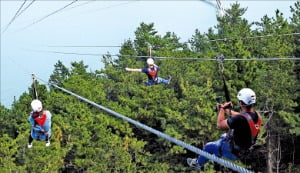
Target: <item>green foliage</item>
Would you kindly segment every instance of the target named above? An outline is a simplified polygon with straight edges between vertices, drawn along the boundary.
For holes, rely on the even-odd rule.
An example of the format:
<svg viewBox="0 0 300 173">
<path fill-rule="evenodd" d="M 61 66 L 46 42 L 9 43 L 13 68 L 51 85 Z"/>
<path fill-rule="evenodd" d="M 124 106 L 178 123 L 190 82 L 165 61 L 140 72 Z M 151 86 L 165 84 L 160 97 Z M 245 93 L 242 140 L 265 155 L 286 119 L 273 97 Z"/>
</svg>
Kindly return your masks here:
<svg viewBox="0 0 300 173">
<path fill-rule="evenodd" d="M 61 86 L 64 80 L 65 80 L 69 77 L 70 73 L 68 68 L 67 70 L 67 66 L 66 68 L 61 61 L 58 61 L 54 66 L 55 70 L 54 68 L 53 74 L 50 75 L 50 77 L 49 82 L 53 84 Z"/>
<path fill-rule="evenodd" d="M 299 164 L 295 160 L 299 159 L 299 147 L 295 147 L 299 139 L 300 130 L 299 125 L 299 64 L 292 61 L 223 61 L 224 70 L 214 61 L 188 61 L 179 58 L 191 57 L 200 58 L 213 58 L 222 53 L 226 58 L 239 59 L 274 57 L 288 57 L 299 54 L 299 37 L 291 36 L 280 37 L 273 36 L 256 39 L 238 39 L 247 37 L 284 34 L 294 32 L 299 32 L 299 0 L 291 10 L 293 16 L 289 22 L 280 11 L 276 11 L 274 17 L 263 16 L 260 22 L 249 23 L 242 17 L 247 9 L 243 8 L 237 3 L 227 10 L 228 15 L 223 18 L 218 18 L 219 23 L 214 28 L 210 28 L 207 33 L 201 33 L 197 28 L 189 41 L 190 45 L 186 43 L 180 43 L 179 38 L 175 33 L 169 32 L 159 36 L 153 24 L 140 23 L 135 32 L 135 38 L 125 40 L 120 50 L 121 56 L 115 59 L 108 55 L 103 57 L 104 69 L 99 69 L 94 72 L 87 72 L 88 67 L 83 61 L 71 63 L 70 70 L 60 61 L 55 64 L 53 73 L 50 77 L 49 82 L 62 87 L 94 102 L 185 142 L 201 148 L 208 142 L 217 140 L 223 132 L 216 128 L 217 113 L 215 112 L 216 98 L 224 94 L 220 71 L 224 72 L 231 99 L 237 106 L 236 94 L 241 88 L 248 87 L 252 88 L 257 94 L 257 110 L 273 111 L 273 115 L 270 119 L 263 117 L 264 122 L 268 122 L 270 129 L 262 129 L 257 144 L 257 149 L 246 159 L 235 163 L 258 172 L 265 172 L 266 146 L 265 136 L 269 133 L 274 134 L 283 145 L 293 141 L 294 149 L 282 148 L 281 172 L 295 172 L 299 170 Z M 52 113 L 52 126 L 51 147 L 45 147 L 45 143 L 41 141 L 34 141 L 32 149 L 26 149 L 30 126 L 28 119 L 30 108 L 30 103 L 33 97 L 33 86 L 14 103 L 11 110 L 0 106 L 0 146 L 0 172 L 140 172 L 198 172 L 187 167 L 186 158 L 196 155 L 179 146 L 115 117 L 53 87 L 48 91 L 46 86 L 37 82 L 37 89 L 39 98 L 43 103 L 44 107 Z M 172 76 L 171 85 L 157 85 L 150 87 L 144 86 L 143 81 L 148 80 L 143 73 L 126 73 L 124 67 L 141 68 L 145 66 L 145 60 L 128 56 L 149 55 L 149 46 L 151 46 L 151 55 L 158 56 L 175 57 L 179 59 L 154 59 L 161 69 L 159 76 L 163 77 Z M 208 163 L 205 172 L 230 172 L 229 169 Z M 231 38 L 224 41 L 217 40 L 223 38 Z"/>
</svg>

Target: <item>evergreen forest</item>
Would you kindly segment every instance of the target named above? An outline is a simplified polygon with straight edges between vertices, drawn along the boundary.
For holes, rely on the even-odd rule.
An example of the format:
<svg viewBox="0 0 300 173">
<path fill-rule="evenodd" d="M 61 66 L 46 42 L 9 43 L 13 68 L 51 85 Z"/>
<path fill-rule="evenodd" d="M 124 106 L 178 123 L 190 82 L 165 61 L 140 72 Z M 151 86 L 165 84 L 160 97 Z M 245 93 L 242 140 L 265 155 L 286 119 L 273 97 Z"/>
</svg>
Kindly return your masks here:
<svg viewBox="0 0 300 173">
<path fill-rule="evenodd" d="M 154 23 L 140 23 L 134 32 L 134 38 L 129 38 L 122 43 L 117 57 L 108 55 L 102 56 L 99 62 L 104 64 L 102 69 L 91 71 L 84 61 L 72 62 L 70 68 L 59 60 L 53 67 L 53 72 L 47 81 L 37 80 L 36 88 L 43 107 L 52 113 L 52 126 L 51 147 L 45 147 L 44 141 L 34 141 L 32 149 L 27 147 L 31 126 L 28 120 L 35 89 L 32 84 L 9 108 L 0 105 L 0 173 L 28 172 L 33 173 L 112 173 L 168 173 L 199 172 L 187 166 L 186 159 L 190 157 L 197 157 L 197 154 L 114 116 L 48 84 L 53 84 L 66 89 L 96 103 L 177 139 L 201 149 L 207 142 L 219 140 L 221 134 L 226 132 L 217 128 L 216 99 L 221 97 L 223 104 L 225 99 L 221 73 L 223 72 L 230 98 L 234 105 L 234 110 L 239 111 L 237 100 L 237 92 L 243 88 L 250 88 L 255 91 L 257 98 L 256 110 L 261 111 L 263 123 L 258 139 L 250 153 L 234 163 L 254 172 L 272 172 L 295 173 L 300 171 L 300 60 L 284 60 L 284 58 L 300 58 L 300 34 L 290 34 L 300 32 L 300 0 L 290 7 L 292 16 L 286 19 L 283 13 L 278 10 L 274 11 L 274 17 L 262 16 L 259 21 L 249 23 L 243 16 L 247 10 L 238 3 L 232 4 L 225 17 L 217 17 L 218 23 L 203 33 L 196 29 L 187 42 L 180 42 L 180 37 L 173 32 L 169 32 L 159 35 Z M 151 55 L 161 70 L 158 75 L 163 78 L 172 77 L 170 85 L 156 85 L 149 87 L 143 84 L 148 79 L 144 73 L 125 72 L 125 68 L 142 68 L 146 66 L 146 55 L 149 55 L 149 45 L 151 45 Z M 209 161 L 203 172 L 233 172 L 233 170 Z M 282 60 L 258 60 L 262 58 L 282 58 Z M 224 55 L 224 61 L 215 61 L 219 55 Z"/>
</svg>

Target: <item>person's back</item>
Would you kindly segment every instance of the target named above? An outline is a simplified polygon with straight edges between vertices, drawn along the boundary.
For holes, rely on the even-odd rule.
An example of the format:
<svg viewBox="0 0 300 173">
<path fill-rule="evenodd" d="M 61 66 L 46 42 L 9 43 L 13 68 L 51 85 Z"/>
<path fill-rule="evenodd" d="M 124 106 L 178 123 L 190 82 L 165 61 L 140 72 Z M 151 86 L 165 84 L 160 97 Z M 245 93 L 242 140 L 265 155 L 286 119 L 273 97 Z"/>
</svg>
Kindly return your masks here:
<svg viewBox="0 0 300 173">
<path fill-rule="evenodd" d="M 255 112 L 250 112 L 244 113 L 243 111 L 243 114 L 248 114 L 246 115 L 242 115 L 242 112 L 241 114 L 228 119 L 227 122 L 230 128 L 230 130 L 229 134 L 232 130 L 232 136 L 235 144 L 241 148 L 241 149 L 246 150 L 250 148 L 253 144 L 255 142 L 252 136 L 252 131 L 247 119 L 245 116 L 250 116 L 251 120 L 256 124 L 258 123 L 259 117 L 258 113 L 254 111 Z"/>
</svg>

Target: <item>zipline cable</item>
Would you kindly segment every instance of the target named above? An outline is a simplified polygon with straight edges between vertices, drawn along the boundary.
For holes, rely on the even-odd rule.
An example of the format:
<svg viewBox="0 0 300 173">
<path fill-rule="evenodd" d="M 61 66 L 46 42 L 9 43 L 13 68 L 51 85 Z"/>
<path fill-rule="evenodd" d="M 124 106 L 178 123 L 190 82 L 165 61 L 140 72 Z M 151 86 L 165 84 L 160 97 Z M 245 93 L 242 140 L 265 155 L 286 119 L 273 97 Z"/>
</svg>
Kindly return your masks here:
<svg viewBox="0 0 300 173">
<path fill-rule="evenodd" d="M 27 0 L 24 0 L 24 1 L 21 5 L 17 11 L 14 16 L 6 26 L 2 33 L 3 35 L 5 32 L 8 28 L 19 15 L 19 14 L 21 10 L 25 4 Z"/>
<path fill-rule="evenodd" d="M 114 116 L 122 119 L 133 124 L 138 127 L 143 129 L 169 141 L 174 143 L 193 152 L 201 155 L 213 161 L 238 172 L 243 173 L 250 173 L 252 172 L 248 170 L 237 165 L 233 163 L 218 157 L 212 154 L 206 152 L 202 150 L 184 142 L 167 135 L 159 131 L 141 123 L 125 116 L 105 107 L 87 99 L 74 93 L 56 85 L 51 83 L 47 83 L 47 84 L 52 86 L 64 92 L 76 97 L 81 100 L 94 106 Z M 44 81 L 38 78 L 36 78 L 42 81 Z"/>
<path fill-rule="evenodd" d="M 208 40 L 202 40 L 200 41 L 209 42 L 225 41 L 232 40 L 241 40 L 252 39 L 261 38 L 274 37 L 289 36 L 296 35 L 300 35 L 300 33 L 296 32 L 296 33 L 277 34 L 272 34 L 257 36 L 244 37 L 238 38 L 224 38 Z M 123 47 L 120 45 L 89 45 L 46 45 L 46 47 Z M 181 44 L 190 44 L 190 42 L 184 42 Z M 179 43 L 174 43 L 175 46 L 175 44 L 177 45 Z M 171 44 L 172 46 L 172 43 Z"/>
<path fill-rule="evenodd" d="M 200 0 L 203 2 L 215 8 L 216 9 L 218 9 L 218 6 L 213 3 L 209 0 Z"/>
<path fill-rule="evenodd" d="M 93 47 L 121 47 L 123 46 L 109 45 L 98 45 L 92 46 L 94 45 L 81 45 L 83 46 L 79 45 L 72 45 L 74 46 L 70 45 L 46 45 L 46 47 L 76 47 L 74 48 L 83 47 L 90 47 L 88 48 Z"/>
<path fill-rule="evenodd" d="M 21 12 L 16 16 L 18 17 L 19 16 L 31 6 L 36 0 L 32 0 Z"/>
<path fill-rule="evenodd" d="M 287 36 L 296 35 L 300 35 L 300 33 L 296 32 L 298 33 L 294 33 L 280 34 L 271 34 L 260 36 L 252 36 L 248 37 L 234 38 L 225 38 L 210 40 L 203 40 L 201 41 L 208 42 L 224 41 L 235 40 L 241 40 L 252 39 L 261 38 L 272 37 Z"/>
<path fill-rule="evenodd" d="M 188 57 L 181 57 L 183 58 L 175 57 L 171 57 L 153 56 L 145 56 L 141 55 L 141 56 L 134 55 L 130 55 L 112 54 L 108 54 L 110 53 L 105 54 L 95 53 L 96 54 L 90 53 L 81 53 L 69 52 L 53 51 L 37 50 L 33 50 L 25 49 L 26 51 L 39 52 L 49 53 L 60 54 L 73 55 L 90 56 L 94 56 L 98 57 L 103 56 L 113 56 L 135 58 L 150 58 L 150 57 L 154 59 L 168 59 L 179 60 L 183 60 L 204 61 L 218 61 L 214 58 L 200 58 L 194 57 L 196 58 Z M 288 58 L 280 57 L 272 57 L 268 58 L 227 58 L 223 60 L 226 61 L 267 61 L 286 60 L 300 60 L 300 58 L 296 57 L 286 57 Z"/>
<path fill-rule="evenodd" d="M 74 3 L 78 1 L 79 0 L 73 0 L 72 2 L 62 7 L 47 15 L 39 19 L 28 25 L 24 27 L 17 31 L 21 31 L 26 29 L 33 25 L 38 23 L 51 16 L 57 13 L 62 11 L 64 9 L 68 7 Z"/>
<path fill-rule="evenodd" d="M 95 2 L 98 0 L 90 0 L 81 4 L 79 4 L 75 6 L 65 9 L 65 11 L 66 11 L 79 7 L 81 7 L 90 3 Z"/>
</svg>

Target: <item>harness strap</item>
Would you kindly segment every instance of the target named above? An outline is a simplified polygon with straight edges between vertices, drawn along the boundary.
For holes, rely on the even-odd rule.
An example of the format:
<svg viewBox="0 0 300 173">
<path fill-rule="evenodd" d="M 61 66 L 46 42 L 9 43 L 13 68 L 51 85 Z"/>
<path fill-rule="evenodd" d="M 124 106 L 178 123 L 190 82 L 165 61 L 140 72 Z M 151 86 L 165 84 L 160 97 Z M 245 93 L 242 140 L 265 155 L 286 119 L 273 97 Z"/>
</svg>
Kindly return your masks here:
<svg viewBox="0 0 300 173">
<path fill-rule="evenodd" d="M 42 116 L 39 116 L 34 119 L 37 124 L 41 126 L 44 126 L 47 116 L 44 112 L 43 112 Z"/>
<path fill-rule="evenodd" d="M 241 112 L 241 114 L 238 114 L 243 117 L 247 120 L 247 121 L 250 128 L 252 140 L 252 143 L 254 143 L 255 139 L 257 136 L 259 132 L 260 126 L 261 128 L 262 121 L 260 115 L 256 112 L 254 112 L 258 115 L 258 119 L 257 123 L 254 122 L 252 118 L 249 114 L 245 112 Z"/>
<path fill-rule="evenodd" d="M 251 140 L 252 144 L 254 144 L 260 128 L 262 123 L 262 121 L 259 114 L 256 112 L 255 112 L 258 116 L 258 120 L 255 124 L 252 118 L 248 113 L 242 112 L 239 115 L 243 117 L 247 120 L 251 133 Z M 241 157 L 244 155 L 249 152 L 249 149 L 245 149 L 241 148 L 237 145 L 235 144 L 233 136 L 234 130 L 235 129 L 230 129 L 228 132 L 228 137 L 227 139 L 230 144 L 231 148 L 231 152 L 236 155 L 236 156 Z"/>
<path fill-rule="evenodd" d="M 157 81 L 157 67 L 153 67 L 153 70 L 152 68 L 148 68 L 149 75 L 150 75 L 153 81 Z"/>
<path fill-rule="evenodd" d="M 240 115 L 244 117 L 244 119 L 245 117 L 250 127 L 251 131 L 252 137 L 257 136 L 258 133 L 261 125 L 262 123 L 262 121 L 258 113 L 256 112 L 254 112 L 258 115 L 258 119 L 257 123 L 254 123 L 253 119 L 252 118 L 248 113 L 242 112 Z"/>
</svg>

